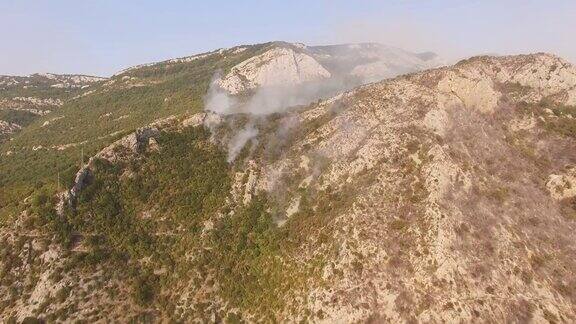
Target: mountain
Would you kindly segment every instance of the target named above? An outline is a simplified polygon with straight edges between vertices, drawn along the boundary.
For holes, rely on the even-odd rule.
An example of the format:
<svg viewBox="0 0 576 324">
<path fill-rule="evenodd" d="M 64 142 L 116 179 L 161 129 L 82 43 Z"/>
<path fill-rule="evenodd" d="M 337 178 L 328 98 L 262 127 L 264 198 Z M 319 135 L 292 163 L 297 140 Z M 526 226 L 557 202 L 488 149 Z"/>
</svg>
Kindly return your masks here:
<svg viewBox="0 0 576 324">
<path fill-rule="evenodd" d="M 38 184 L 55 191 L 55 180 L 60 172 L 63 182 L 70 185 L 78 168 L 79 157 L 82 151 L 89 157 L 126 134 L 159 119 L 202 111 L 205 103 L 205 97 L 213 79 L 220 74 L 224 76 L 240 71 L 254 61 L 280 50 L 304 50 L 302 45 L 279 42 L 241 46 L 129 68 L 105 80 L 91 77 L 73 76 L 35 75 L 28 77 L 6 77 L 2 79 L 5 89 L 0 92 L 5 99 L 3 106 L 10 109 L 0 110 L 5 143 L 0 145 L 0 219 L 22 210 L 21 195 L 28 196 Z M 315 84 L 297 82 L 290 87 L 284 85 L 271 90 L 258 96 L 271 111 L 282 109 L 285 105 L 305 104 L 358 84 L 358 78 L 351 82 L 333 79 Z M 293 70 L 286 69 L 272 75 L 284 81 L 293 78 Z M 262 64 L 257 71 L 257 75 L 266 75 L 269 64 Z M 309 61 L 321 67 L 315 59 L 305 54 Z M 22 165 L 26 165 L 29 170 L 23 170 Z M 274 84 L 274 78 L 266 77 Z M 264 84 L 263 89 L 271 88 Z M 237 97 L 246 96 L 245 92 Z M 26 82 L 34 84 L 29 87 Z M 299 71 L 304 69 L 298 65 Z"/>
<path fill-rule="evenodd" d="M 571 322 L 575 321 L 576 249 L 576 67 L 551 54 L 472 58 L 450 66 L 422 71 L 364 85 L 352 71 L 373 63 L 400 71 L 404 61 L 416 62 L 415 70 L 438 65 L 431 54 L 408 54 L 384 60 L 380 45 L 309 47 L 297 44 L 273 43 L 235 48 L 138 67 L 115 75 L 89 94 L 66 102 L 57 112 L 62 117 L 42 127 L 56 112 L 35 121 L 1 146 L 0 173 L 0 247 L 0 313 L 5 320 L 33 317 L 53 321 L 75 321 L 292 322 L 300 321 L 321 322 Z M 322 96 L 338 89 L 350 89 L 328 98 Z M 363 54 L 353 63 L 351 50 Z M 80 161 L 81 147 L 89 158 Z"/>
<path fill-rule="evenodd" d="M 415 54 L 396 48 L 374 43 L 349 44 L 321 46 L 310 46 L 280 42 L 276 42 L 272 49 L 243 62 L 232 68 L 230 72 L 224 77 L 220 85 L 230 93 L 235 94 L 257 88 L 281 85 L 296 85 L 315 82 L 325 84 L 327 80 L 340 81 L 333 91 L 339 91 L 362 84 L 443 65 L 442 61 L 433 53 Z"/>
<path fill-rule="evenodd" d="M 105 80 L 105 78 L 81 75 L 35 74 L 23 77 L 15 76 L 0 76 L 0 142 L 22 128 L 30 124 L 39 117 L 46 115 L 62 106 L 64 101 L 86 93 L 97 84 Z"/>
</svg>

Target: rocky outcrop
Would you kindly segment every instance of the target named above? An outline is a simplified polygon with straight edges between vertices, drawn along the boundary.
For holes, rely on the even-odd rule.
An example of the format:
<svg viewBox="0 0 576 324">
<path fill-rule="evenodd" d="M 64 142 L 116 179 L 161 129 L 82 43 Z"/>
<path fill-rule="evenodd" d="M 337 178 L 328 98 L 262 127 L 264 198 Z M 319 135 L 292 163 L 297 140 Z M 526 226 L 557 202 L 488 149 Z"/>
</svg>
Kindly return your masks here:
<svg viewBox="0 0 576 324">
<path fill-rule="evenodd" d="M 559 57 L 549 54 L 541 53 L 543 54 L 505 57 L 500 60 L 493 60 L 489 63 L 494 64 L 494 68 L 497 72 L 496 77 L 499 82 L 504 82 L 512 84 L 518 84 L 528 88 L 526 96 L 534 100 L 538 100 L 538 96 L 543 97 L 550 97 L 559 102 L 569 105 L 576 105 L 576 70 L 573 65 Z"/>
<path fill-rule="evenodd" d="M 352 76 L 361 80 L 365 83 L 377 81 L 399 75 L 423 70 L 446 65 L 436 54 L 430 52 L 419 54 L 377 43 L 360 43 L 358 44 L 350 44 L 319 46 L 308 46 L 304 49 L 309 53 L 319 62 L 328 68 L 333 75 L 348 76 Z"/>
<path fill-rule="evenodd" d="M 377 81 L 382 79 L 391 77 L 395 76 L 394 72 L 389 70 L 389 65 L 382 61 L 377 61 L 375 62 L 369 63 L 357 66 L 352 69 L 351 75 L 355 77 L 363 78 L 370 81 Z"/>
<path fill-rule="evenodd" d="M 259 55 L 252 57 L 245 61 L 233 67 L 230 72 L 219 81 L 219 86 L 232 94 L 236 94 L 259 87 L 280 86 L 289 86 L 298 85 L 307 82 L 330 78 L 331 74 L 311 56 L 297 51 L 289 47 L 274 47 Z"/>
<path fill-rule="evenodd" d="M 199 126 L 203 124 L 206 117 L 206 113 L 199 113 L 191 116 L 185 119 L 181 122 L 182 127 L 194 127 Z"/>
<path fill-rule="evenodd" d="M 572 167 L 563 174 L 552 174 L 549 176 L 549 180 L 546 184 L 551 196 L 555 199 L 559 200 L 567 198 L 571 198 L 576 196 L 576 168 Z"/>
<path fill-rule="evenodd" d="M 13 100 L 14 100 L 31 104 L 41 106 L 60 106 L 64 103 L 60 99 L 48 98 L 42 99 L 44 98 L 26 97 L 14 97 Z"/>
<path fill-rule="evenodd" d="M 74 206 L 75 200 L 86 185 L 94 169 L 94 162 L 97 160 L 104 160 L 114 164 L 123 161 L 128 161 L 135 158 L 146 150 L 157 151 L 161 150 L 157 139 L 163 130 L 173 129 L 171 131 L 177 131 L 184 127 L 193 127 L 202 125 L 206 115 L 205 113 L 198 113 L 180 121 L 176 117 L 172 116 L 158 120 L 145 127 L 140 128 L 109 145 L 90 158 L 86 164 L 82 166 L 75 176 L 74 183 L 70 189 L 57 195 L 59 200 L 56 209 L 58 214 L 62 214 L 66 206 Z"/>
<path fill-rule="evenodd" d="M 145 150 L 150 145 L 150 140 L 156 137 L 161 133 L 158 127 L 152 126 L 141 128 L 130 134 L 118 140 L 102 150 L 89 160 L 98 159 L 102 159 L 114 163 L 120 160 L 130 158 L 131 155 L 137 154 Z"/>
<path fill-rule="evenodd" d="M 68 191 L 58 194 L 59 201 L 57 204 L 57 211 L 60 216 L 63 212 L 66 205 L 73 207 L 78 196 L 87 183 L 91 174 L 94 170 L 94 161 L 98 159 L 105 160 L 112 163 L 116 163 L 122 160 L 127 160 L 144 151 L 149 147 L 154 150 L 158 150 L 158 144 L 155 138 L 160 135 L 160 130 L 157 126 L 170 121 L 165 120 L 159 123 L 155 123 L 156 126 L 149 126 L 141 128 L 106 147 L 89 159 L 87 163 L 77 172 L 72 186 Z"/>
<path fill-rule="evenodd" d="M 90 86 L 93 84 L 106 80 L 106 78 L 94 76 L 67 74 L 39 73 L 26 76 L 0 76 L 0 85 L 11 87 L 18 86 L 23 86 L 25 89 L 41 87 L 47 87 L 65 89 L 70 89 L 85 88 Z"/>
<path fill-rule="evenodd" d="M 347 79 L 351 77 L 355 79 L 354 84 L 371 82 L 393 77 L 402 74 L 419 71 L 443 65 L 444 64 L 433 52 L 421 56 L 400 49 L 373 43 L 314 46 L 278 42 L 272 44 L 266 52 L 250 58 L 233 67 L 230 72 L 218 81 L 221 88 L 232 94 L 237 94 L 260 87 L 289 86 L 294 86 L 310 82 L 320 82 L 332 79 L 337 83 L 342 83 L 342 89 L 346 88 Z"/>
<path fill-rule="evenodd" d="M 6 122 L 7 121 L 0 120 L 0 135 L 5 135 L 14 133 L 21 129 L 21 125 L 20 127 L 18 124 Z"/>
<path fill-rule="evenodd" d="M 35 104 L 29 102 L 10 99 L 0 99 L 0 109 L 4 110 L 8 110 L 25 111 L 37 115 L 42 116 L 46 115 L 55 107 L 51 105 L 44 106 Z"/>
</svg>

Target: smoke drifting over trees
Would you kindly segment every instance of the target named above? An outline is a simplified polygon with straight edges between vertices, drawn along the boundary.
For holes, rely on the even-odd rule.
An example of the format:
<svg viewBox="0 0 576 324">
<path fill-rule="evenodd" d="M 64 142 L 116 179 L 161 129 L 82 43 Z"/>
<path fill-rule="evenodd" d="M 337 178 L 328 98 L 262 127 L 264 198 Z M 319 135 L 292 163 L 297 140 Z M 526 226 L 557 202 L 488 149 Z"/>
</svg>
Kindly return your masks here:
<svg viewBox="0 0 576 324">
<path fill-rule="evenodd" d="M 295 107 L 308 104 L 314 101 L 334 94 L 347 87 L 342 79 L 327 80 L 322 82 L 312 82 L 295 86 L 273 87 L 266 87 L 258 88 L 253 94 L 240 97 L 233 96 L 219 86 L 219 82 L 222 73 L 218 72 L 213 78 L 205 99 L 205 111 L 211 114 L 215 114 L 223 118 L 218 118 L 216 123 L 212 118 L 209 122 L 205 122 L 205 126 L 210 129 L 213 135 L 219 125 L 227 120 L 226 116 L 237 115 L 247 116 L 248 120 L 243 127 L 238 127 L 232 123 L 227 123 L 233 133 L 226 145 L 228 149 L 228 162 L 233 162 L 244 146 L 257 136 L 259 132 L 256 124 L 266 122 L 266 116 L 276 113 L 284 113 Z"/>
</svg>

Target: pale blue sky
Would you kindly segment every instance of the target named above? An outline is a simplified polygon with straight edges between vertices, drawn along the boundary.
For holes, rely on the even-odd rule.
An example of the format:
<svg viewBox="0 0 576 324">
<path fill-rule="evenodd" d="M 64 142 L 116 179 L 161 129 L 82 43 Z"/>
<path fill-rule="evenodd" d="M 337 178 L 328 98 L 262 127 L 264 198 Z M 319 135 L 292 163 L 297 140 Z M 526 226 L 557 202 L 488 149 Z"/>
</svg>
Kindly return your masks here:
<svg viewBox="0 0 576 324">
<path fill-rule="evenodd" d="M 424 0 L 354 1 L 332 0 L 293 0 L 289 1 L 221 0 L 186 1 L 182 0 L 149 1 L 145 0 L 0 0 L 0 74 L 27 74 L 37 72 L 78 73 L 108 76 L 123 68 L 142 63 L 189 55 L 222 47 L 278 40 L 319 44 L 366 41 L 375 41 L 416 51 L 433 50 L 449 60 L 484 53 L 521 53 L 541 51 L 553 52 L 576 63 L 576 1 L 560 0 L 486 0 L 456 1 Z"/>
</svg>

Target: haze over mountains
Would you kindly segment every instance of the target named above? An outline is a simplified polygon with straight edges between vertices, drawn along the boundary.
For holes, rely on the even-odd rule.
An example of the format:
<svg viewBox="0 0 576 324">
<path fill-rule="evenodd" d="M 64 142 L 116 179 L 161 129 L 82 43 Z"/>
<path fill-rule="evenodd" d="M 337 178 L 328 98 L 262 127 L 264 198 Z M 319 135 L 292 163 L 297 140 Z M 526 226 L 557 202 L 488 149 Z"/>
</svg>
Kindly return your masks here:
<svg viewBox="0 0 576 324">
<path fill-rule="evenodd" d="M 413 53 L 373 43 L 320 46 L 275 42 L 241 46 L 129 68 L 109 78 L 56 75 L 0 78 L 0 141 L 0 319 L 21 321 L 30 316 L 50 322 L 86 321 L 281 322 L 576 322 L 576 140 L 576 67 L 552 54 L 474 57 L 447 67 L 434 53 Z"/>
<path fill-rule="evenodd" d="M 299 103 L 304 103 L 364 83 L 437 66 L 443 64 L 434 53 L 416 54 L 378 44 L 354 44 L 327 46 L 310 46 L 280 42 L 274 42 L 273 49 L 252 58 L 233 68 L 222 81 L 221 87 L 231 94 L 262 87 L 282 87 L 276 91 L 283 93 L 284 98 L 279 98 L 270 109 L 279 109 Z M 94 84 L 98 85 L 107 78 L 75 75 L 35 74 L 27 77 L 7 76 L 0 76 L 1 115 L 6 117 L 2 121 L 1 135 L 5 137 L 19 130 L 37 115 L 44 115 L 51 111 L 50 106 L 57 107 L 62 105 L 64 99 L 73 99 L 93 89 L 87 89 Z M 164 62 L 144 64 L 126 69 L 113 76 L 110 83 L 114 83 L 117 76 L 125 76 L 131 72 L 156 66 L 170 66 L 175 64 L 184 63 L 230 52 L 234 55 L 254 46 L 240 46 L 230 50 L 223 49 L 208 53 L 187 57 L 168 60 Z M 121 80 L 130 82 L 134 77 L 128 77 Z M 294 93 L 290 96 L 286 91 Z M 291 86 L 295 88 L 286 89 Z"/>
</svg>

